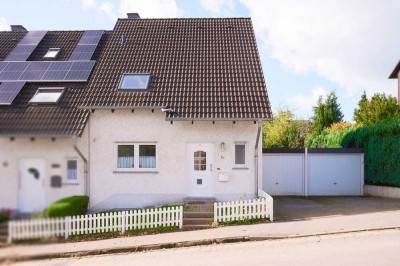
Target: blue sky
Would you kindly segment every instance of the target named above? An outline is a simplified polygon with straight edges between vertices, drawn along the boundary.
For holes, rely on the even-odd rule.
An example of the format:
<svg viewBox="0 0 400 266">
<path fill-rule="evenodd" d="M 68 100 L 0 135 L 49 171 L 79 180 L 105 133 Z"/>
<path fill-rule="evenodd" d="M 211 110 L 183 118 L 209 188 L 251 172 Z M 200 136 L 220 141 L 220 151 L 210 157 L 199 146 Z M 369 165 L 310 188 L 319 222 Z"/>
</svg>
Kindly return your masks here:
<svg viewBox="0 0 400 266">
<path fill-rule="evenodd" d="M 340 0 L 322 2 L 318 0 L 301 0 L 297 1 L 285 0 L 34 0 L 0 0 L 0 30 L 8 30 L 10 24 L 21 24 L 30 30 L 112 29 L 117 17 L 125 17 L 126 12 L 137 12 L 144 18 L 181 17 L 252 17 L 271 103 L 274 111 L 286 107 L 294 111 L 298 118 L 308 118 L 312 113 L 312 107 L 319 95 L 326 95 L 330 90 L 335 90 L 339 98 L 346 120 L 352 121 L 353 111 L 364 89 L 369 96 L 376 92 L 384 92 L 397 96 L 397 81 L 386 79 L 400 57 L 400 32 L 398 10 L 400 10 L 400 1 L 354 0 L 350 1 Z"/>
</svg>

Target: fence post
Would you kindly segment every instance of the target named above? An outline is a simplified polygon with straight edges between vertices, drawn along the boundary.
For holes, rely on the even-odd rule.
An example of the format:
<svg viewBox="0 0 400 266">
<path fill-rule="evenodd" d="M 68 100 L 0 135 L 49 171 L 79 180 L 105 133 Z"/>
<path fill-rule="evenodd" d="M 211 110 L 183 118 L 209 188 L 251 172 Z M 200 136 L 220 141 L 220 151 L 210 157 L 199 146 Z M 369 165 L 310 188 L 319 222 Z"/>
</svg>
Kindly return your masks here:
<svg viewBox="0 0 400 266">
<path fill-rule="evenodd" d="M 180 213 L 180 217 L 179 228 L 182 229 L 183 225 L 183 206 L 180 206 L 180 210 L 179 208 Z"/>
<path fill-rule="evenodd" d="M 9 221 L 8 224 L 8 235 L 7 242 L 10 243 L 12 242 L 12 237 L 13 239 L 12 234 L 12 221 Z"/>
<path fill-rule="evenodd" d="M 304 196 L 308 196 L 308 148 L 305 148 L 304 163 Z"/>
<path fill-rule="evenodd" d="M 214 222 L 218 222 L 217 209 L 217 202 L 214 202 Z"/>
<path fill-rule="evenodd" d="M 68 239 L 70 232 L 70 216 L 66 216 L 68 217 L 65 217 L 65 239 Z"/>
<path fill-rule="evenodd" d="M 126 219 L 126 212 L 124 211 L 122 211 L 122 231 L 123 235 L 125 233 Z"/>
</svg>

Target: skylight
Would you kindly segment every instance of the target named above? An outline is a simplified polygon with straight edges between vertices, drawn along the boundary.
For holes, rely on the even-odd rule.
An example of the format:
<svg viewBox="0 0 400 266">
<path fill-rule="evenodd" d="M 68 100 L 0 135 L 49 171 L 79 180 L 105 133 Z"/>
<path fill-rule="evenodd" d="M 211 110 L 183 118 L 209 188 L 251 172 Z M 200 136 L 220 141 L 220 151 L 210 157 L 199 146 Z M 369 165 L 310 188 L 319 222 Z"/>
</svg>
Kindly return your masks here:
<svg viewBox="0 0 400 266">
<path fill-rule="evenodd" d="M 145 91 L 149 89 L 150 74 L 123 74 L 122 78 L 120 83 L 119 90 L 126 91 Z"/>
<path fill-rule="evenodd" d="M 54 104 L 58 102 L 64 91 L 64 88 L 60 87 L 55 87 L 57 88 L 39 88 L 37 92 L 32 98 L 29 103 L 38 104 Z"/>
<path fill-rule="evenodd" d="M 50 48 L 43 58 L 43 59 L 47 60 L 56 59 L 60 51 L 60 48 Z"/>
</svg>

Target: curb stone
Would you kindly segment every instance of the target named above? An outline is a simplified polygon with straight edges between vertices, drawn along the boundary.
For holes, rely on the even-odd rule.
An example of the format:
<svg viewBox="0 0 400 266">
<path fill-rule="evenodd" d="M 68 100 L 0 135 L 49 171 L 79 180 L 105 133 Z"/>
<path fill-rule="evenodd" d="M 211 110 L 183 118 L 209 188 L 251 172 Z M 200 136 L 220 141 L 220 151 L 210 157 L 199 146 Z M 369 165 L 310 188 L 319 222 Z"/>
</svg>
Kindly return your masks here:
<svg viewBox="0 0 400 266">
<path fill-rule="evenodd" d="M 394 229 L 400 229 L 400 226 L 392 226 L 390 227 L 382 227 L 366 229 L 349 230 L 326 232 L 307 234 L 301 234 L 277 236 L 248 236 L 232 237 L 208 239 L 188 241 L 174 242 L 167 243 L 132 246 L 116 248 L 91 250 L 87 251 L 80 251 L 60 253 L 43 254 L 0 258 L 0 264 L 5 263 L 40 260 L 60 258 L 72 258 L 111 254 L 126 253 L 131 253 L 156 250 L 190 247 L 217 244 L 221 244 L 245 242 L 268 241 L 277 240 L 292 239 L 310 237 L 330 235 L 346 234 L 351 233 L 373 231 L 378 231 Z"/>
</svg>

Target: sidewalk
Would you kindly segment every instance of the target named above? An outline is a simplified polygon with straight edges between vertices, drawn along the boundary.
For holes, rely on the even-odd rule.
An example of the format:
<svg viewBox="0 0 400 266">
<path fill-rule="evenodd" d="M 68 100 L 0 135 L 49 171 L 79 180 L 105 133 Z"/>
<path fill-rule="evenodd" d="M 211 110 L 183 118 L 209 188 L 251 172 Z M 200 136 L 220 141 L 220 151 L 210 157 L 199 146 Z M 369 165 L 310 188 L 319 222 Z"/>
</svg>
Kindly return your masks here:
<svg viewBox="0 0 400 266">
<path fill-rule="evenodd" d="M 39 259 L 76 256 L 83 256 L 101 254 L 125 252 L 133 252 L 147 250 L 179 247 L 220 243 L 274 239 L 315 235 L 341 233 L 355 231 L 387 229 L 388 228 L 400 228 L 400 211 L 386 211 L 373 213 L 342 216 L 334 216 L 298 221 L 266 223 L 262 224 L 234 226 L 230 226 L 212 229 L 192 231 L 177 232 L 153 235 L 130 237 L 126 237 L 84 242 L 51 244 L 35 245 L 14 245 L 0 249 L 0 263 L 6 261 Z"/>
</svg>

